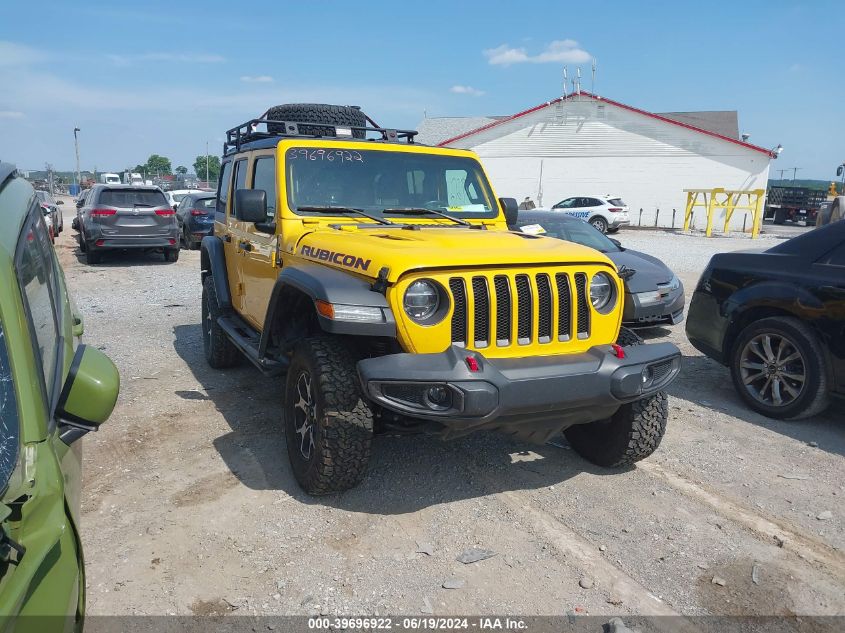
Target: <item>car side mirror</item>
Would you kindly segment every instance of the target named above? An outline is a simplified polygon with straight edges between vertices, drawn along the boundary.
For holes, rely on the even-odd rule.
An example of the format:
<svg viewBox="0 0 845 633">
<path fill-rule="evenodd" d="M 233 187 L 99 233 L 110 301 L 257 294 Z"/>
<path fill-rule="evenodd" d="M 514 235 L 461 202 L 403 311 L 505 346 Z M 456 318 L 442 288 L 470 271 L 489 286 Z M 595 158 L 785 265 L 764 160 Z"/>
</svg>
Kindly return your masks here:
<svg viewBox="0 0 845 633">
<path fill-rule="evenodd" d="M 59 200 L 55 202 L 57 203 L 55 204 L 59 205 L 63 205 L 65 203 L 61 200 Z"/>
<path fill-rule="evenodd" d="M 609 238 L 611 242 L 619 248 L 623 248 L 621 242 L 617 239 L 613 238 Z"/>
<path fill-rule="evenodd" d="M 254 189 L 238 189 L 235 193 L 235 209 L 237 219 L 242 221 L 256 223 L 265 222 L 267 218 L 267 210 L 266 191 Z"/>
<path fill-rule="evenodd" d="M 60 437 L 67 445 L 89 432 L 98 430 L 99 426 L 106 421 L 113 411 L 119 391 L 120 381 L 118 370 L 108 356 L 95 348 L 83 344 L 77 347 L 67 378 L 62 389 L 56 411 L 56 416 L 61 424 Z"/>
<path fill-rule="evenodd" d="M 512 226 L 516 224 L 518 217 L 518 201 L 514 198 L 499 198 L 499 202 L 505 216 L 506 222 L 508 226 Z"/>
</svg>

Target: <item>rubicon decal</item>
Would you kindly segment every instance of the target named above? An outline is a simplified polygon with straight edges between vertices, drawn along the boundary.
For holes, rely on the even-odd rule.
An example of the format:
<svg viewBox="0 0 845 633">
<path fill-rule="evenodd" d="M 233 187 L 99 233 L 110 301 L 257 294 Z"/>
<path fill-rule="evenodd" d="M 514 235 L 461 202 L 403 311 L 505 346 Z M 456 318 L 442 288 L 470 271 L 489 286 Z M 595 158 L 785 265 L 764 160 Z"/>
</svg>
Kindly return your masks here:
<svg viewBox="0 0 845 633">
<path fill-rule="evenodd" d="M 303 256 L 340 265 L 347 267 L 359 269 L 364 271 L 368 270 L 371 263 L 370 259 L 364 260 L 363 258 L 348 254 L 307 246 L 303 246 L 300 252 Z"/>
</svg>

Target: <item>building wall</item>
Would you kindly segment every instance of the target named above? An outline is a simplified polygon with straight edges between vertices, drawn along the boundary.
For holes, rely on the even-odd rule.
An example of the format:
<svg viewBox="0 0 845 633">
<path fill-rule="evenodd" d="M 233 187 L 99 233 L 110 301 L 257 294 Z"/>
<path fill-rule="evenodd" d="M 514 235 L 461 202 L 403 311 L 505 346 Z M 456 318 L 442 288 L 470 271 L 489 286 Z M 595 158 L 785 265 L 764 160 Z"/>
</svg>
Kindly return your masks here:
<svg viewBox="0 0 845 633">
<path fill-rule="evenodd" d="M 455 142 L 449 146 L 470 148 L 478 153 L 499 195 L 521 199 L 528 196 L 548 207 L 568 196 L 611 194 L 621 196 L 632 210 L 632 224 L 672 227 L 672 209 L 676 209 L 674 226 L 682 226 L 687 188 L 766 189 L 770 159 L 762 152 L 604 103 L 590 99 L 584 101 L 555 104 L 534 113 Z M 695 226 L 704 227 L 704 209 L 696 210 Z M 743 228 L 743 213 L 734 214 L 733 228 Z"/>
</svg>

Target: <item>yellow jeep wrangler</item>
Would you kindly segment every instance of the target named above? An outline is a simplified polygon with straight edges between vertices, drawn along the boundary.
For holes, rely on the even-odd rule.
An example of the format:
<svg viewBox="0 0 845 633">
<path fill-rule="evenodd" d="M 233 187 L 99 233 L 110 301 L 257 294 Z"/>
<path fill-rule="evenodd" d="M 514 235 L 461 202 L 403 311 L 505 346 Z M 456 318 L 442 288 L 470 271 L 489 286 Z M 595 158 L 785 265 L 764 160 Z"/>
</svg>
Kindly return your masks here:
<svg viewBox="0 0 845 633">
<path fill-rule="evenodd" d="M 612 262 L 600 252 L 560 240 L 507 230 L 518 209 L 514 198 L 497 198 L 480 162 L 473 152 L 424 146 L 414 142 L 415 132 L 380 128 L 358 108 L 315 104 L 281 105 L 227 132 L 217 197 L 214 234 L 201 243 L 203 343 L 206 359 L 215 369 L 233 365 L 241 354 L 267 375 L 286 375 L 283 411 L 288 454 L 296 480 L 311 495 L 350 489 L 365 476 L 374 432 L 436 432 L 451 438 L 479 430 L 496 430 L 539 443 L 562 431 L 575 450 L 592 462 L 606 466 L 629 464 L 652 454 L 663 436 L 667 418 L 666 388 L 680 369 L 680 351 L 670 343 L 643 345 L 636 336 L 618 343 L 624 287 Z"/>
</svg>

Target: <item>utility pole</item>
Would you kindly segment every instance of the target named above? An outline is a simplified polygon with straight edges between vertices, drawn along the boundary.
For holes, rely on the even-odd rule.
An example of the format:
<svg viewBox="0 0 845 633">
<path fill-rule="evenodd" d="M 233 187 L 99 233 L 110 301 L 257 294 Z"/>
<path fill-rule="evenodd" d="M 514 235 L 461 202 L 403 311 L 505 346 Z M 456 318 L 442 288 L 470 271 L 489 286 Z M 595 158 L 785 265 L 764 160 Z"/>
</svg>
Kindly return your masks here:
<svg viewBox="0 0 845 633">
<path fill-rule="evenodd" d="M 780 173 L 779 180 L 781 181 L 783 180 L 783 176 L 784 172 L 788 171 L 788 169 L 779 169 L 779 175 Z"/>
<path fill-rule="evenodd" d="M 793 180 L 792 178 L 793 183 L 794 183 L 796 179 L 796 175 L 798 170 L 803 169 L 799 167 L 794 167 L 790 169 L 794 170 L 793 171 Z"/>
<path fill-rule="evenodd" d="M 208 189 L 209 185 L 209 157 L 208 140 L 206 143 L 206 186 Z"/>
<path fill-rule="evenodd" d="M 77 183 L 80 189 L 80 194 L 82 189 L 81 182 L 80 164 L 79 155 L 79 151 L 78 138 L 77 133 L 81 131 L 81 129 L 74 126 L 75 155 L 76 153 L 76 169 Z"/>
</svg>

